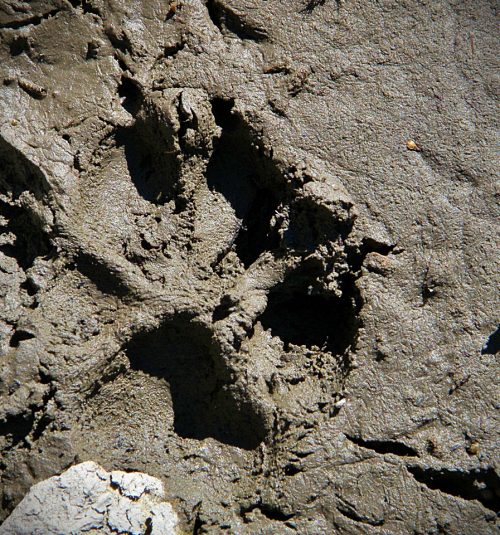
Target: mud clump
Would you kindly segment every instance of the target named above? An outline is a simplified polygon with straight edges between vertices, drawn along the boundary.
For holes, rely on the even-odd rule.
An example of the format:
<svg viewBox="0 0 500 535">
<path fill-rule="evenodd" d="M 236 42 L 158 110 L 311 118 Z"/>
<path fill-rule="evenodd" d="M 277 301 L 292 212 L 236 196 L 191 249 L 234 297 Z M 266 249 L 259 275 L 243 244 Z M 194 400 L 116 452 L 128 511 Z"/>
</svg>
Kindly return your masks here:
<svg viewBox="0 0 500 535">
<path fill-rule="evenodd" d="M 490 2 L 393 5 L 352 1 L 200 0 L 131 2 L 52 1 L 0 5 L 0 519 L 15 519 L 37 489 L 89 465 L 115 504 L 129 505 L 120 484 L 108 486 L 110 474 L 139 474 L 162 485 L 161 501 L 174 510 L 180 526 L 194 533 L 496 533 L 498 490 L 495 360 L 498 350 L 497 269 L 494 133 L 496 126 L 493 74 L 497 47 L 494 10 Z M 155 533 L 155 514 L 134 525 L 109 527 L 131 532 Z"/>
</svg>

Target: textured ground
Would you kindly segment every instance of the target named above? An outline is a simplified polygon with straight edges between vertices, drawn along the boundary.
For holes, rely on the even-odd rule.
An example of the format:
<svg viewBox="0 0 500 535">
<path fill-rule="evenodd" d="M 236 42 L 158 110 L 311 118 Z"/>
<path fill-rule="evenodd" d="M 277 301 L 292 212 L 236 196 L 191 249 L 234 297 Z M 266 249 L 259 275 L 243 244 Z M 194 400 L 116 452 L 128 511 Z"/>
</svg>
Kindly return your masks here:
<svg viewBox="0 0 500 535">
<path fill-rule="evenodd" d="M 497 534 L 500 487 L 498 448 L 498 268 L 497 113 L 498 81 L 497 3 L 493 1 L 239 0 L 0 0 L 0 377 L 1 519 L 6 517 L 34 484 L 83 461 L 94 461 L 107 470 L 142 471 L 160 479 L 183 524 L 194 533 Z"/>
</svg>

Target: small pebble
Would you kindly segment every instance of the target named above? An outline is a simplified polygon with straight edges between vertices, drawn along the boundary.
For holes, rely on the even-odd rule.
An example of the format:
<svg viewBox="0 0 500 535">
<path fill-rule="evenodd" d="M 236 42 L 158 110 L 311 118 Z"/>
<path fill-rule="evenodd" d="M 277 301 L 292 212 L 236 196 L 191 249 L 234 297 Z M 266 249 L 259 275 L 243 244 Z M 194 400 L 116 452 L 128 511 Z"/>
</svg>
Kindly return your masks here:
<svg viewBox="0 0 500 535">
<path fill-rule="evenodd" d="M 414 141 L 410 139 L 408 141 L 407 139 L 406 145 L 407 149 L 411 151 L 421 151 L 421 149 L 418 144 Z"/>
</svg>

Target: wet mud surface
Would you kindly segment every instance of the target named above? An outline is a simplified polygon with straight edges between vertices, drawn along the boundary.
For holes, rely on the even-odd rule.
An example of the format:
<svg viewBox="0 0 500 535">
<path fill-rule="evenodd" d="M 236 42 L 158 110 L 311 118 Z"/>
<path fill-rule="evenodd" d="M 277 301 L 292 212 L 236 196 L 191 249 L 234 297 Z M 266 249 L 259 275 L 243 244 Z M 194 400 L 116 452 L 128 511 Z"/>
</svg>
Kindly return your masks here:
<svg viewBox="0 0 500 535">
<path fill-rule="evenodd" d="M 148 0 L 2 0 L 0 10 L 0 519 L 6 518 L 32 486 L 80 462 L 95 461 L 107 471 L 141 471 L 159 479 L 184 528 L 191 533 L 496 534 L 500 492 L 498 456 L 498 206 L 497 175 L 498 18 L 496 2 L 309 0 Z"/>
</svg>

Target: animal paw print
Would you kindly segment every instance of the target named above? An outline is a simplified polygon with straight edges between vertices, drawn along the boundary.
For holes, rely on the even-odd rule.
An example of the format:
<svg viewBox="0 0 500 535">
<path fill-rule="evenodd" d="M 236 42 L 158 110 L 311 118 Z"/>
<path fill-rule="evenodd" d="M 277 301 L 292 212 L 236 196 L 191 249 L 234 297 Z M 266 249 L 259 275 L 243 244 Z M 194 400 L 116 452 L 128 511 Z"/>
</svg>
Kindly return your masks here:
<svg viewBox="0 0 500 535">
<path fill-rule="evenodd" d="M 118 294 L 132 308 L 149 308 L 149 320 L 136 313 L 123 348 L 128 373 L 140 373 L 143 380 L 168 386 L 173 408 L 173 429 L 180 438 L 202 439 L 211 437 L 222 443 L 251 450 L 269 437 L 279 418 L 330 417 L 350 370 L 350 358 L 356 342 L 360 303 L 354 279 L 360 266 L 358 244 L 350 237 L 356 214 L 349 196 L 328 177 L 316 176 L 305 166 L 296 166 L 278 159 L 262 133 L 257 133 L 233 99 L 209 98 L 203 91 L 171 89 L 147 98 L 133 85 L 126 83 L 123 103 L 134 118 L 105 136 L 99 150 L 98 165 L 89 157 L 83 177 L 82 197 L 73 217 L 82 233 L 74 232 L 74 244 L 80 248 L 75 266 L 107 292 Z"/>
</svg>

